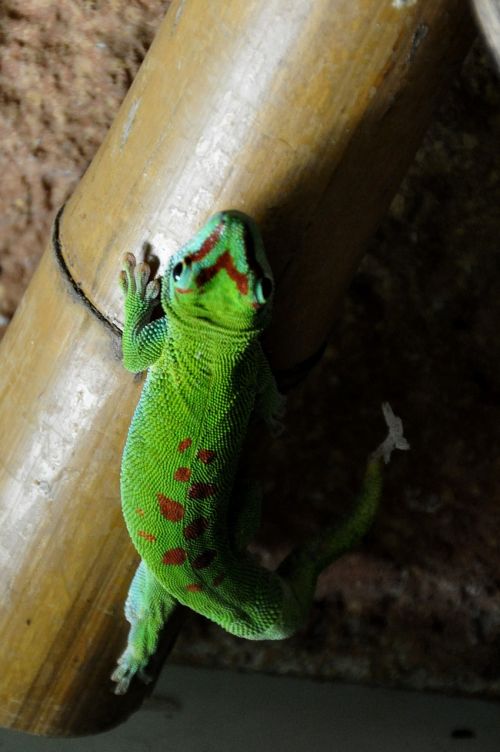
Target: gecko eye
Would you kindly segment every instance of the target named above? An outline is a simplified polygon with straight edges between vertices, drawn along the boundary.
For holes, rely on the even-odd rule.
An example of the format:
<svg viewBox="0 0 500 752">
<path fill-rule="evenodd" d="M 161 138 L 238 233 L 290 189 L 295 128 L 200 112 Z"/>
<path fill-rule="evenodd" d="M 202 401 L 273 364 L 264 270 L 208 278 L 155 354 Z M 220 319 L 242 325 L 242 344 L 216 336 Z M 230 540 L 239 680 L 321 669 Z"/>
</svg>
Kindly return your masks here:
<svg viewBox="0 0 500 752">
<path fill-rule="evenodd" d="M 179 281 L 182 275 L 184 269 L 184 265 L 183 262 L 178 262 L 173 268 L 172 272 L 172 276 L 175 282 Z"/>
<path fill-rule="evenodd" d="M 271 296 L 273 289 L 273 284 L 272 280 L 268 277 L 264 277 L 257 281 L 256 289 L 256 293 L 257 301 L 262 304 L 266 302 Z"/>
</svg>

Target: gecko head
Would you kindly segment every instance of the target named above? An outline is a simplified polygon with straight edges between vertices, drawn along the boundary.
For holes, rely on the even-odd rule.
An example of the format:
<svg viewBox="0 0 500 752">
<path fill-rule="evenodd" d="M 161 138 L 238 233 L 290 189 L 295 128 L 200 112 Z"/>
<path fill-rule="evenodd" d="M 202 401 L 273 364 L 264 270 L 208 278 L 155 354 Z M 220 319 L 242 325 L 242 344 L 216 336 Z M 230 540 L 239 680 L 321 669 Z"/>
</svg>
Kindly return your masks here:
<svg viewBox="0 0 500 752">
<path fill-rule="evenodd" d="M 274 286 L 272 274 L 264 249 L 260 233 L 254 221 L 242 212 L 231 210 L 216 213 L 196 235 L 171 258 L 162 283 L 162 303 L 166 312 L 172 309 L 183 319 L 194 318 L 204 320 L 227 329 L 245 330 L 264 327 L 269 318 Z"/>
</svg>

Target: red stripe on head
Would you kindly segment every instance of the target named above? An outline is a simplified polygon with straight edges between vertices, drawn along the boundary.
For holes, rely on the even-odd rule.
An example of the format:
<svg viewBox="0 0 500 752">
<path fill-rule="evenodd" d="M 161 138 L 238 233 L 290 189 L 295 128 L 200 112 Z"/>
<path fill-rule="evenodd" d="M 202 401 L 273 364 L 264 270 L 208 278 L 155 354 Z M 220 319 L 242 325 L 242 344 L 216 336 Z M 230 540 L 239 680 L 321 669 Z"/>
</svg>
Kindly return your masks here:
<svg viewBox="0 0 500 752">
<path fill-rule="evenodd" d="M 212 279 L 220 270 L 225 269 L 230 278 L 234 281 L 239 292 L 244 295 L 248 293 L 248 280 L 247 275 L 239 271 L 235 266 L 232 258 L 228 250 L 221 254 L 214 264 L 200 271 L 196 278 L 196 284 L 200 287 L 204 285 Z"/>
<path fill-rule="evenodd" d="M 187 263 L 198 262 L 207 256 L 213 249 L 219 240 L 225 223 L 220 223 L 203 243 L 199 250 L 185 257 L 185 262 Z"/>
</svg>

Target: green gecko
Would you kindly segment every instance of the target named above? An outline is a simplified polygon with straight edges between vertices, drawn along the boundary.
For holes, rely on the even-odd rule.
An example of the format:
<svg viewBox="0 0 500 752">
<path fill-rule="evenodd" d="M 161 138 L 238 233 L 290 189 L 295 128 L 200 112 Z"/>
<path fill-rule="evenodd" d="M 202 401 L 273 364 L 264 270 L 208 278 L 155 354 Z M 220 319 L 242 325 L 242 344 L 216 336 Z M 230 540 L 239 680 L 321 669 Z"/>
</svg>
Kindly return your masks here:
<svg viewBox="0 0 500 752">
<path fill-rule="evenodd" d="M 133 372 L 149 371 L 130 427 L 123 454 L 121 474 L 122 509 L 130 537 L 142 559 L 130 586 L 124 612 L 130 624 L 128 643 L 112 676 L 117 694 L 125 693 L 134 674 L 148 682 L 147 665 L 156 648 L 159 631 L 179 602 L 238 636 L 258 640 L 288 638 L 303 624 L 311 605 L 319 572 L 360 540 L 372 523 L 380 495 L 382 459 L 394 448 L 407 448 L 400 423 L 388 406 L 383 409 L 390 429 L 388 438 L 369 459 L 361 494 L 353 514 L 338 530 L 328 530 L 293 551 L 274 572 L 262 568 L 245 550 L 260 523 L 260 496 L 255 486 L 238 474 L 238 458 L 251 416 L 260 416 L 273 428 L 277 428 L 284 404 L 258 338 L 270 318 L 274 283 L 259 231 L 253 220 L 236 210 L 216 213 L 193 239 L 171 259 L 162 280 L 151 280 L 147 263 L 137 263 L 133 254 L 126 254 L 119 281 L 125 297 L 125 317 L 122 346 L 124 367 Z M 165 316 L 151 321 L 151 312 L 159 293 Z"/>
</svg>

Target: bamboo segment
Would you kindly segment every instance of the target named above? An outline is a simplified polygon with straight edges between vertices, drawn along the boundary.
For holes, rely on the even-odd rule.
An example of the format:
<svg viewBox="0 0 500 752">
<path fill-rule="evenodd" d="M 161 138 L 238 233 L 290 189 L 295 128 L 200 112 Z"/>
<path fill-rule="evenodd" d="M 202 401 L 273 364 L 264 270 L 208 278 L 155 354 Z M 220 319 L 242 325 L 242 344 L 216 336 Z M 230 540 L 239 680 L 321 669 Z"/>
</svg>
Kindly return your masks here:
<svg viewBox="0 0 500 752">
<path fill-rule="evenodd" d="M 100 718 L 102 694 L 109 705 L 109 669 L 124 638 L 118 601 L 126 594 L 126 581 L 133 574 L 136 558 L 125 543 L 118 499 L 120 453 L 140 384 L 123 376 L 119 358 L 119 341 L 78 301 L 59 269 L 53 253 L 45 254 L 2 345 L 1 460 L 2 537 L 0 543 L 2 574 L 0 659 L 2 724 L 39 733 L 81 732 L 92 719 L 106 725 L 106 716 Z"/>
<path fill-rule="evenodd" d="M 213 211 L 234 206 L 252 214 L 261 222 L 279 282 L 275 321 L 270 342 L 276 366 L 289 367 L 311 354 L 328 332 L 336 306 L 362 252 L 362 245 L 385 209 L 428 122 L 432 100 L 467 47 L 471 28 L 465 2 L 457 0 L 421 0 L 417 3 L 380 0 L 229 0 L 222 2 L 174 1 L 110 132 L 66 208 L 60 226 L 61 258 L 49 247 L 2 343 L 0 385 L 0 560 L 2 566 L 0 628 L 0 724 L 47 735 L 93 733 L 124 720 L 147 691 L 138 682 L 126 697 L 113 696 L 109 676 L 126 637 L 122 603 L 136 560 L 122 520 L 118 492 L 120 453 L 141 383 L 121 368 L 118 329 L 121 323 L 121 302 L 116 281 L 121 253 L 148 247 L 164 261 Z"/>
<path fill-rule="evenodd" d="M 117 254 L 148 245 L 162 260 L 187 240 L 213 211 L 231 207 L 251 213 L 262 225 L 280 287 L 270 342 L 275 367 L 286 368 L 303 360 L 320 346 L 329 331 L 336 308 L 359 261 L 363 247 L 389 203 L 426 128 L 441 82 L 449 77 L 451 65 L 461 60 L 473 29 L 466 0 L 420 0 L 416 3 L 397 0 L 272 0 L 230 0 L 213 4 L 195 1 L 173 5 L 103 145 L 67 206 L 62 228 L 64 254 L 73 278 L 82 282 L 85 294 L 111 322 L 121 323 L 121 302 L 115 283 Z M 283 330 L 294 331 L 293 338 L 282 337 Z"/>
<path fill-rule="evenodd" d="M 490 49 L 496 60 L 497 66 L 500 66 L 500 3 L 496 0 L 473 0 L 473 4 L 476 16 Z"/>
</svg>

